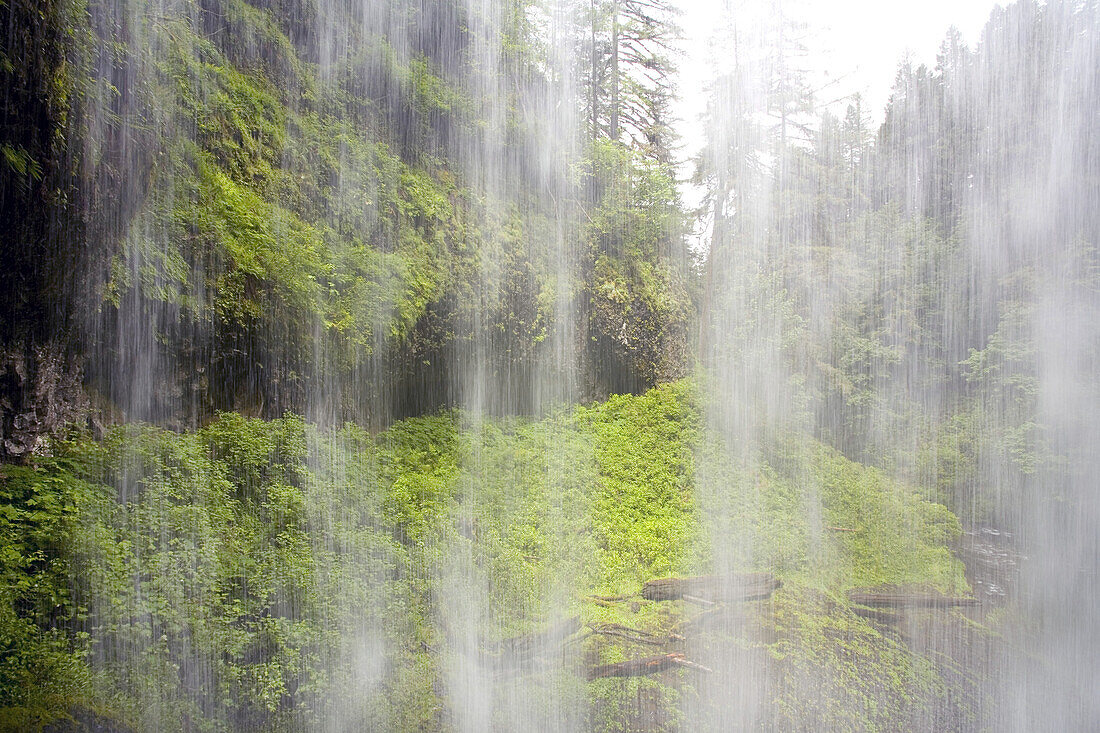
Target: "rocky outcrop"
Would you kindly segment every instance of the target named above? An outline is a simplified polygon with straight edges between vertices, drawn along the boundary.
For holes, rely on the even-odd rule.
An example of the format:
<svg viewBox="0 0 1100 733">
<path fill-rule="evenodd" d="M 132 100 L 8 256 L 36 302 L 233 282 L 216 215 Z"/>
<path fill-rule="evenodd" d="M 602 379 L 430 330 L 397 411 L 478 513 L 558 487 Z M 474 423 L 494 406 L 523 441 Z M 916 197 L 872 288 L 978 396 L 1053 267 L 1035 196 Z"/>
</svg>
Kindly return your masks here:
<svg viewBox="0 0 1100 733">
<path fill-rule="evenodd" d="M 85 420 L 89 412 L 88 400 L 82 388 L 81 369 L 76 359 L 67 355 L 58 344 L 52 342 L 42 346 L 10 346 L 0 351 L 0 461 L 18 461 L 43 450 L 49 436 L 58 434 L 71 424 Z"/>
</svg>

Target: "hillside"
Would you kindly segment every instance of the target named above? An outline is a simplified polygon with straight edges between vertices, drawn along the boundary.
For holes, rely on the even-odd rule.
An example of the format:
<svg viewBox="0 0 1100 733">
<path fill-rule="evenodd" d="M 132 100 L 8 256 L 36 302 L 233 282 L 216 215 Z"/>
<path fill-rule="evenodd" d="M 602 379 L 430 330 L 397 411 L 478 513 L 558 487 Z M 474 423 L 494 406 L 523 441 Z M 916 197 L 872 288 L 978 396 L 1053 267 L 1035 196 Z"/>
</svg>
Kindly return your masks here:
<svg viewBox="0 0 1100 733">
<path fill-rule="evenodd" d="M 792 435 L 747 463 L 705 439 L 694 385 L 681 382 L 536 419 L 480 420 L 458 412 L 401 421 L 374 437 L 355 427 L 321 431 L 291 416 L 268 422 L 225 413 L 198 431 L 181 435 L 139 425 L 112 430 L 101 442 L 76 437 L 30 467 L 6 467 L 4 638 L 18 639 L 19 657 L 6 656 L 0 669 L 9 729 L 89 711 L 124 730 L 311 730 L 320 727 L 444 730 L 481 720 L 492 728 L 508 729 L 510 716 L 571 716 L 583 727 L 601 730 L 671 730 L 688 721 L 715 724 L 704 691 L 734 684 L 758 724 L 783 728 L 808 719 L 827 727 L 891 730 L 920 715 L 962 722 L 981 705 L 981 680 L 957 671 L 969 644 L 982 644 L 989 634 L 959 610 L 910 611 L 900 622 L 856 615 L 845 594 L 853 588 L 909 584 L 956 595 L 969 592 L 961 563 L 950 553 L 960 525 L 947 509 L 803 436 Z M 727 604 L 643 599 L 642 584 L 656 577 L 761 570 L 773 571 L 783 585 L 769 599 Z M 596 665 L 675 651 L 714 671 L 675 669 L 640 678 L 584 680 Z M 719 567 L 707 533 L 735 533 L 744 540 L 733 567 Z M 580 623 L 526 654 L 504 641 L 552 629 L 573 616 Z M 492 690 L 490 709 L 455 708 L 470 677 Z M 955 648 L 910 646 L 906 631 L 916 624 L 938 629 Z M 743 680 L 729 659 L 754 657 L 765 678 Z M 725 488 L 720 502 L 705 490 L 702 477 Z"/>
</svg>

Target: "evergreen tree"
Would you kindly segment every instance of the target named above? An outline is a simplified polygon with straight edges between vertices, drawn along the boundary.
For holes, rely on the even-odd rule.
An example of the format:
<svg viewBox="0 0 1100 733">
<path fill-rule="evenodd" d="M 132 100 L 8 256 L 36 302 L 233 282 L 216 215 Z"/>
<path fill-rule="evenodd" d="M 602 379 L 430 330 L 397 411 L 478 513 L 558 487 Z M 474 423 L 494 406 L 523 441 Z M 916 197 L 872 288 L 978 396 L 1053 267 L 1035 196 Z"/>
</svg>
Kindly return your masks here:
<svg viewBox="0 0 1100 733">
<path fill-rule="evenodd" d="M 679 31 L 674 22 L 677 11 L 668 0 L 590 0 L 585 11 L 588 29 L 587 70 L 579 75 L 584 81 L 584 96 L 588 134 L 594 140 L 602 137 L 633 146 L 655 160 L 670 163 L 672 156 L 671 107 L 674 97 L 672 78 L 674 71 L 672 45 Z"/>
</svg>

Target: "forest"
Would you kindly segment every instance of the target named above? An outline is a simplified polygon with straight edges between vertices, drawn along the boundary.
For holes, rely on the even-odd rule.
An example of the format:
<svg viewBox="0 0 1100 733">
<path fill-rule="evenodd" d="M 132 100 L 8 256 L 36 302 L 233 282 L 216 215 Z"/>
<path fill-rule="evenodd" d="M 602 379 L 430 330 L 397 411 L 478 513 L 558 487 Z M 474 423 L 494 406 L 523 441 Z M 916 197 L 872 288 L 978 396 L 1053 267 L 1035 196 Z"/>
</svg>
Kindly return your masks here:
<svg viewBox="0 0 1100 733">
<path fill-rule="evenodd" d="M 626 0 L 0 0 L 0 675 L 0 730 L 64 733 L 163 731 L 1085 731 L 1100 722 L 1100 575 L 1100 4 L 1095 0 L 1020 0 L 993 10 L 975 43 L 948 27 L 933 65 L 902 56 L 883 115 L 856 94 L 830 105 L 814 89 L 798 9 L 774 0 L 725 3 L 700 142 L 681 137 L 683 1 Z"/>
</svg>

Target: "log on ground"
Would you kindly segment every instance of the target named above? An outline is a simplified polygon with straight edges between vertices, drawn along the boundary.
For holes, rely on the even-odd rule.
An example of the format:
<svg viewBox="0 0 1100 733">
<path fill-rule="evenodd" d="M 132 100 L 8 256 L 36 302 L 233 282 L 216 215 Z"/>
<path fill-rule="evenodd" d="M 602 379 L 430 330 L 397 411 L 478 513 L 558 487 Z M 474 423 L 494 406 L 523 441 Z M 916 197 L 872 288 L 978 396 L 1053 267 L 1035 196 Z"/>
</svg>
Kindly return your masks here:
<svg viewBox="0 0 1100 733">
<path fill-rule="evenodd" d="M 712 672 L 709 668 L 686 659 L 682 653 L 669 653 L 662 655 L 597 666 L 589 670 L 587 676 L 589 680 L 616 677 L 620 678 L 646 676 L 659 673 L 666 670 L 676 668 L 686 668 L 701 672 Z"/>
<path fill-rule="evenodd" d="M 877 608 L 863 608 L 856 606 L 851 609 L 855 615 L 877 622 L 891 624 L 896 624 L 904 617 L 896 611 Z"/>
<path fill-rule="evenodd" d="M 961 597 L 951 597 L 932 592 L 900 592 L 896 591 L 874 592 L 853 591 L 848 594 L 849 601 L 853 604 L 874 608 L 923 608 L 938 609 L 952 607 L 974 606 L 979 604 L 978 599 Z"/>
<path fill-rule="evenodd" d="M 545 631 L 528 634 L 504 640 L 495 644 L 487 645 L 485 649 L 489 654 L 498 655 L 504 658 L 521 659 L 526 659 L 545 652 L 550 649 L 557 649 L 569 637 L 578 632 L 581 628 L 580 617 L 573 617 L 556 625 Z"/>
<path fill-rule="evenodd" d="M 724 576 L 713 575 L 688 577 L 670 577 L 654 579 L 645 583 L 641 594 L 646 599 L 660 601 L 682 599 L 686 597 L 712 602 L 732 602 L 758 600 L 769 598 L 775 590 L 783 584 L 770 573 L 747 573 Z"/>
</svg>

